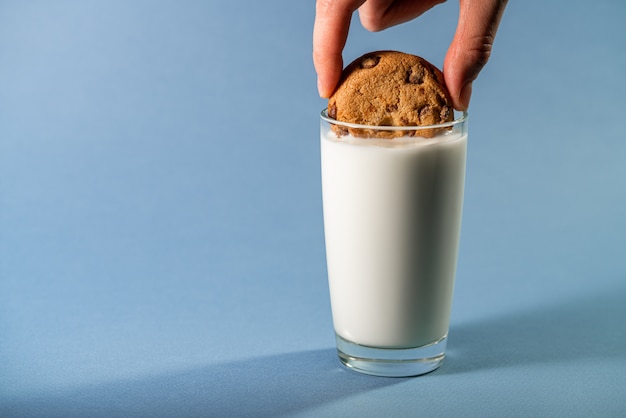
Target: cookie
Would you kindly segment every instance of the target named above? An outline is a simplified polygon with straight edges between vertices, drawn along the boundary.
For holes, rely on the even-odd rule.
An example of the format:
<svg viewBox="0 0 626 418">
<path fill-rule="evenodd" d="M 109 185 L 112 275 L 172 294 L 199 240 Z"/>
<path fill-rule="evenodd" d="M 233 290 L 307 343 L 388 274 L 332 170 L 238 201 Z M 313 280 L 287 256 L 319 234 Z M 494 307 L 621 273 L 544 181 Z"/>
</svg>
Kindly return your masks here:
<svg viewBox="0 0 626 418">
<path fill-rule="evenodd" d="M 368 53 L 355 60 L 344 69 L 337 88 L 328 101 L 328 116 L 338 121 L 375 126 L 416 126 L 433 125 L 454 120 L 454 111 L 450 95 L 445 86 L 443 75 L 440 70 L 421 57 L 396 51 L 378 51 Z M 341 135 L 349 133 L 355 136 L 366 137 L 372 136 L 390 138 L 407 134 L 407 131 L 375 131 L 352 128 L 347 129 L 338 125 L 333 125 L 333 130 Z M 409 135 L 431 137 L 437 134 L 442 129 L 428 129 L 424 130 L 408 131 Z"/>
</svg>

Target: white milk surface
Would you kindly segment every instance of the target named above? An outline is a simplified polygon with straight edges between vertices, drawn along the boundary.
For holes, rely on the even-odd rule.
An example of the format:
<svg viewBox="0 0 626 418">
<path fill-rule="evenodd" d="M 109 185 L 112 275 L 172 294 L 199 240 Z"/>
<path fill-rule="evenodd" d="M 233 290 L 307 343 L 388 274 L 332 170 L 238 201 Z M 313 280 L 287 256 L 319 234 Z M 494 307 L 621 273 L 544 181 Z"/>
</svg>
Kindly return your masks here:
<svg viewBox="0 0 626 418">
<path fill-rule="evenodd" d="M 338 138 L 332 131 L 321 136 L 323 207 L 329 283 L 334 326 L 337 334 L 349 341 L 366 346 L 386 348 L 408 348 L 426 345 L 447 336 L 457 259 L 464 185 L 467 135 L 448 134 L 431 139 L 416 138 L 387 140 L 361 139 L 345 136 Z"/>
</svg>

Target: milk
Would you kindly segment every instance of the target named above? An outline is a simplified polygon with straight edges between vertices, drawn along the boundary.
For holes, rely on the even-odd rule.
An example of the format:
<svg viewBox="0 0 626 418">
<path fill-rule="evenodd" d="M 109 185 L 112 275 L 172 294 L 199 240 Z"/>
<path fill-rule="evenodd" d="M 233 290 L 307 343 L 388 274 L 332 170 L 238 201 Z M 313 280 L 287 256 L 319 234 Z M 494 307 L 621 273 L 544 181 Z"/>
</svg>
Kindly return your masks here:
<svg viewBox="0 0 626 418">
<path fill-rule="evenodd" d="M 467 133 L 451 131 L 431 139 L 402 137 L 391 140 L 354 138 L 348 135 L 339 137 L 332 131 L 323 129 L 321 139 L 323 210 L 329 284 L 335 332 L 345 340 L 362 345 L 381 348 L 414 348 L 436 342 L 447 335 L 450 315 L 460 233 L 467 143 Z"/>
</svg>

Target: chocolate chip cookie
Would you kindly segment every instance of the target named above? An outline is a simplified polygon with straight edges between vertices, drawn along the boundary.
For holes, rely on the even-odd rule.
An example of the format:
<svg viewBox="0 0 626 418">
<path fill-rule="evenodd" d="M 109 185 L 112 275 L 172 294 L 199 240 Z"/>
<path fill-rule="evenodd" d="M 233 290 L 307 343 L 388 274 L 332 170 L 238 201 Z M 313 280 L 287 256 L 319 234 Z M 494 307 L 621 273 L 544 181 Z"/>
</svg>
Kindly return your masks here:
<svg viewBox="0 0 626 418">
<path fill-rule="evenodd" d="M 454 112 L 451 98 L 444 83 L 443 74 L 433 65 L 421 57 L 396 51 L 377 51 L 365 54 L 348 65 L 344 70 L 337 88 L 328 101 L 328 116 L 338 121 L 367 125 L 382 126 L 416 126 L 433 125 L 454 120 Z M 348 128 L 350 134 L 362 137 L 373 136 L 390 138 L 406 134 L 406 131 L 379 131 L 373 132 L 369 130 Z M 438 133 L 441 129 L 410 130 L 407 134 L 431 137 Z M 332 128 L 339 134 L 347 133 L 345 128 L 336 125 Z"/>
</svg>

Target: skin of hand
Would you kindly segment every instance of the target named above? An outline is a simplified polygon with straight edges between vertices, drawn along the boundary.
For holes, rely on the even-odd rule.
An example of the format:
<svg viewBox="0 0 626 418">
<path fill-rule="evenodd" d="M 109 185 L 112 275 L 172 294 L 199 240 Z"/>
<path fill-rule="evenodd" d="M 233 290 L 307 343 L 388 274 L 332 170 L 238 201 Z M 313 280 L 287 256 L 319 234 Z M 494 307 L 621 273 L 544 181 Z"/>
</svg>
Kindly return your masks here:
<svg viewBox="0 0 626 418">
<path fill-rule="evenodd" d="M 340 78 L 343 65 L 342 53 L 347 39 L 352 14 L 358 10 L 361 23 L 368 30 L 375 32 L 412 20 L 445 0 L 316 0 L 316 14 L 313 33 L 313 61 L 318 77 L 318 89 L 321 97 L 328 98 L 334 91 Z M 489 59 L 497 30 L 508 0 L 460 0 L 459 20 L 455 34 L 445 57 L 443 70 L 445 81 L 452 98 L 454 106 L 457 110 L 466 110 L 469 105 L 473 82 Z"/>
</svg>

